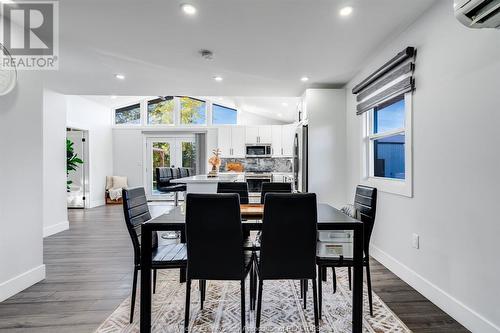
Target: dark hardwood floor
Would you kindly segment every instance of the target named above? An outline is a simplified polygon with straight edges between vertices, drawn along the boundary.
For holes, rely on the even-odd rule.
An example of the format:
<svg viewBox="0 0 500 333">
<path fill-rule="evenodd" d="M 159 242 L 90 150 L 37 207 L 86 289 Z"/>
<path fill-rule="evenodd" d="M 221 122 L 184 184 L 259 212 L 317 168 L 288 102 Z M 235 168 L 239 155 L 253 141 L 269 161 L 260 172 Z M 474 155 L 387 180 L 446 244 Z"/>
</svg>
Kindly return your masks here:
<svg viewBox="0 0 500 333">
<path fill-rule="evenodd" d="M 107 206 L 86 210 L 69 210 L 70 230 L 44 239 L 44 260 L 47 270 L 47 279 L 0 303 L 0 332 L 54 333 L 61 332 L 93 332 L 116 308 L 130 293 L 132 276 L 132 246 L 123 219 L 121 206 Z M 468 332 L 467 330 L 376 261 L 372 260 L 373 289 L 397 315 L 415 332 Z"/>
</svg>

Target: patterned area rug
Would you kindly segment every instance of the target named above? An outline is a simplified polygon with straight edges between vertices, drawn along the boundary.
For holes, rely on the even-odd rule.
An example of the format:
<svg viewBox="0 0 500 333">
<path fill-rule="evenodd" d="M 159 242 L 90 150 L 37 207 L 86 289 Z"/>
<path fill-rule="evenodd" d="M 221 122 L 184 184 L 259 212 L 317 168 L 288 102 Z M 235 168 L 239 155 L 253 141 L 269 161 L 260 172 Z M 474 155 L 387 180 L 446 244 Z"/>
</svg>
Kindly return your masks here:
<svg viewBox="0 0 500 333">
<path fill-rule="evenodd" d="M 307 309 L 303 310 L 298 281 L 264 281 L 261 327 L 261 332 L 314 332 L 314 320 L 312 294 L 312 286 L 309 287 Z M 190 323 L 190 333 L 231 333 L 240 331 L 240 282 L 208 281 L 206 298 L 203 310 L 200 310 L 198 284 L 196 280 L 192 285 Z M 185 284 L 179 284 L 178 270 L 163 270 L 158 272 L 157 292 L 153 297 L 152 332 L 183 333 L 185 293 Z M 351 332 L 351 293 L 348 289 L 347 269 L 337 269 L 337 293 L 332 293 L 332 270 L 328 269 L 328 282 L 323 282 L 323 317 L 320 323 L 320 332 Z M 366 286 L 364 287 L 364 332 L 411 332 L 406 326 L 384 303 L 377 295 L 373 294 L 374 317 L 370 317 Z M 122 332 L 139 332 L 139 302 L 137 300 L 133 324 L 129 324 L 130 296 L 114 312 L 95 332 L 99 333 Z M 249 310 L 248 282 L 246 286 L 247 332 L 253 332 L 255 325 L 255 313 Z"/>
</svg>

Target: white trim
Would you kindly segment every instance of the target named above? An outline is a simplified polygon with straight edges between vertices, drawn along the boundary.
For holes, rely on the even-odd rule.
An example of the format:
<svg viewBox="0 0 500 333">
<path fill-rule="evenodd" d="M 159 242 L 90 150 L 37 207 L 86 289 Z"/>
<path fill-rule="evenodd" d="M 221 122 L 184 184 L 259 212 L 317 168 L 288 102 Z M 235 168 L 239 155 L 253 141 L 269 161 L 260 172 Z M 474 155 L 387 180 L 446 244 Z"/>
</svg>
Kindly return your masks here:
<svg viewBox="0 0 500 333">
<path fill-rule="evenodd" d="M 45 279 L 46 275 L 45 265 L 42 264 L 1 283 L 0 284 L 0 302 L 5 300 L 27 288 L 44 279 Z"/>
<path fill-rule="evenodd" d="M 375 246 L 371 244 L 370 249 L 371 256 L 381 263 L 405 282 L 432 302 L 472 332 L 490 333 L 500 333 L 500 328 L 490 321 L 482 316 L 478 313 L 422 276 L 387 253 Z"/>
<path fill-rule="evenodd" d="M 43 228 L 43 236 L 44 238 L 55 234 L 69 229 L 69 224 L 68 220 L 55 224 Z"/>
</svg>

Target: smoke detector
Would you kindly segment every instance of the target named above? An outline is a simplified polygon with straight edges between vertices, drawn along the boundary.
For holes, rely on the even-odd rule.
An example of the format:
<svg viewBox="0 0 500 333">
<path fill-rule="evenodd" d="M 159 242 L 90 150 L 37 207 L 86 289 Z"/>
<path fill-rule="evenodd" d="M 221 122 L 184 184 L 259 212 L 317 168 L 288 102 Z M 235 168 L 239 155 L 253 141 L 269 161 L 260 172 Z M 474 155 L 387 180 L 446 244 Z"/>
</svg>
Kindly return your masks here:
<svg viewBox="0 0 500 333">
<path fill-rule="evenodd" d="M 205 59 L 208 60 L 212 60 L 213 58 L 213 52 L 209 50 L 203 49 L 199 51 L 200 55 Z"/>
</svg>

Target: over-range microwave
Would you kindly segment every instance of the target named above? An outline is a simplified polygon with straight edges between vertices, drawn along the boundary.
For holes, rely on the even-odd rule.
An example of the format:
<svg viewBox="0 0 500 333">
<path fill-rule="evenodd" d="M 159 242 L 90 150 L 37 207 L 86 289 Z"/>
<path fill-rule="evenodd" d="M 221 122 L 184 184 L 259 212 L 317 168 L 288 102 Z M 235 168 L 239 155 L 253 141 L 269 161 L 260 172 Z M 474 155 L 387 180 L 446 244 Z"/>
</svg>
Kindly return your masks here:
<svg viewBox="0 0 500 333">
<path fill-rule="evenodd" d="M 249 158 L 264 158 L 271 157 L 272 155 L 272 151 L 271 144 L 247 144 L 246 147 L 246 157 Z"/>
</svg>

